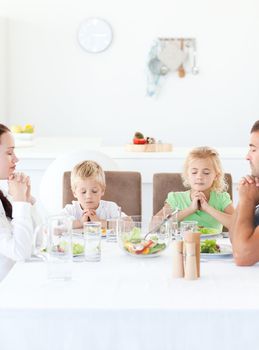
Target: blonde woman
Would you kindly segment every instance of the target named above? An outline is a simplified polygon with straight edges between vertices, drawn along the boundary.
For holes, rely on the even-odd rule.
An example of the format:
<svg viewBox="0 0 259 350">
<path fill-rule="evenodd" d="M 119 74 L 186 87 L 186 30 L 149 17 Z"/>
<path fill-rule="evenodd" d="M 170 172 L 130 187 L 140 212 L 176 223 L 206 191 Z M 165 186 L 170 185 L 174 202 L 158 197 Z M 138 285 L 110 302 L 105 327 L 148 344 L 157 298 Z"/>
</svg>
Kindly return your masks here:
<svg viewBox="0 0 259 350">
<path fill-rule="evenodd" d="M 189 190 L 182 192 L 170 192 L 167 197 L 165 205 L 157 215 L 161 215 L 169 209 L 173 210 L 179 208 L 178 221 L 185 221 L 194 220 L 198 222 L 198 225 L 214 228 L 221 231 L 224 226 L 229 229 L 231 224 L 231 220 L 234 209 L 229 194 L 226 192 L 227 186 L 224 179 L 224 175 L 218 153 L 213 148 L 205 147 L 196 147 L 188 155 L 185 161 L 184 168 L 182 175 L 183 183 Z"/>
</svg>

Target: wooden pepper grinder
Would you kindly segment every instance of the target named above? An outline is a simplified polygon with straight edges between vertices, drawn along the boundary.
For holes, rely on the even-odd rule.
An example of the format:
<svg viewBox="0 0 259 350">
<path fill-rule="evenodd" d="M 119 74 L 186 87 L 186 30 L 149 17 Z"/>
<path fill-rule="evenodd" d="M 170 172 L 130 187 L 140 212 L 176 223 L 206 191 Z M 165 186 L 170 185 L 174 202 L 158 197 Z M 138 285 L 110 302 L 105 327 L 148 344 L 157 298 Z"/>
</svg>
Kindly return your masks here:
<svg viewBox="0 0 259 350">
<path fill-rule="evenodd" d="M 183 255 L 183 241 L 178 240 L 174 240 L 172 243 L 172 248 L 173 252 L 172 257 L 173 259 L 172 264 L 173 262 L 172 271 L 172 277 L 175 278 L 180 278 L 184 277 Z"/>
<path fill-rule="evenodd" d="M 196 250 L 195 243 L 193 242 L 185 242 L 185 279 L 190 280 L 194 280 L 198 278 L 197 272 L 196 255 Z"/>
<path fill-rule="evenodd" d="M 194 243 L 195 245 L 196 264 L 197 268 L 197 276 L 200 277 L 200 234 L 199 232 L 195 232 L 187 231 L 184 236 L 184 257 L 186 253 L 186 249 L 185 247 L 186 243 Z"/>
</svg>

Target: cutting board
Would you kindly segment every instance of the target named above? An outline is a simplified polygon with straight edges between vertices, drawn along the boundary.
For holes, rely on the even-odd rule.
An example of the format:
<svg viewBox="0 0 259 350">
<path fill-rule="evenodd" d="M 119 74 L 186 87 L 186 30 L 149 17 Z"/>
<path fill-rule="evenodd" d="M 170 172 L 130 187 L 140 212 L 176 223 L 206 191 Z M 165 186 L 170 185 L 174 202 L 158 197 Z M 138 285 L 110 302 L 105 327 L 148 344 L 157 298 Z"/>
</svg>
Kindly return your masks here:
<svg viewBox="0 0 259 350">
<path fill-rule="evenodd" d="M 155 144 L 145 144 L 141 145 L 131 144 L 126 144 L 125 146 L 125 150 L 131 152 L 171 152 L 173 148 L 172 145 L 173 144 L 163 143 L 157 143 Z"/>
</svg>

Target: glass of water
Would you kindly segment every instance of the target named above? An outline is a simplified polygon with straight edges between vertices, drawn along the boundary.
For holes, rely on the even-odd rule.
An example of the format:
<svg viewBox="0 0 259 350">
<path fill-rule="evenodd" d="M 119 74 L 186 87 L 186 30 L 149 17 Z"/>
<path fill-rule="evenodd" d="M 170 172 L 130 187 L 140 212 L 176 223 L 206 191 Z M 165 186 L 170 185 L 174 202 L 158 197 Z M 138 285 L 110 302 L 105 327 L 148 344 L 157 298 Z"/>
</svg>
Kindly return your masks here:
<svg viewBox="0 0 259 350">
<path fill-rule="evenodd" d="M 185 233 L 187 232 L 191 232 L 193 233 L 197 231 L 197 227 L 198 223 L 197 221 L 182 221 L 180 224 L 180 232 L 182 237 L 184 238 Z"/>
<path fill-rule="evenodd" d="M 55 279 L 70 280 L 72 277 L 72 221 L 71 217 L 59 215 L 49 217 L 47 225 L 48 231 L 48 245 L 47 253 L 48 279 Z"/>
<path fill-rule="evenodd" d="M 96 262 L 101 260 L 101 223 L 99 222 L 85 222 L 84 225 L 84 239 L 85 245 L 84 249 L 85 253 L 85 260 L 92 262 L 90 261 Z"/>
<path fill-rule="evenodd" d="M 107 219 L 107 224 L 106 241 L 109 242 L 117 242 L 117 237 L 120 232 L 121 226 L 121 219 L 119 218 L 115 218 L 113 219 Z"/>
</svg>

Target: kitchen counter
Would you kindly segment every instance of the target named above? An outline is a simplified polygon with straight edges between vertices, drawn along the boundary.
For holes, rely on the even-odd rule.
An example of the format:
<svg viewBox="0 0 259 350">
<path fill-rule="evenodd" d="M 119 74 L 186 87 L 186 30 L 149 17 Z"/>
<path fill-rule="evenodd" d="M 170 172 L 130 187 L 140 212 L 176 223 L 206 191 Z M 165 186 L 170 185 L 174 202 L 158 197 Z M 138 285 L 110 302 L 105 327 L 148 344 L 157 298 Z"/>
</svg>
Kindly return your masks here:
<svg viewBox="0 0 259 350">
<path fill-rule="evenodd" d="M 16 146 L 16 155 L 22 159 L 53 159 L 69 152 L 81 149 L 93 149 L 102 152 L 115 159 L 125 159 L 123 158 L 132 159 L 176 159 L 180 159 L 185 158 L 188 153 L 191 149 L 190 147 L 174 147 L 172 152 L 131 152 L 125 151 L 123 146 L 119 147 L 105 147 L 101 146 L 101 140 L 98 138 L 43 138 L 37 138 L 31 142 L 31 146 L 29 143 L 21 143 Z M 244 160 L 248 148 L 237 147 L 226 147 L 217 149 L 222 159 L 237 159 Z"/>
</svg>

